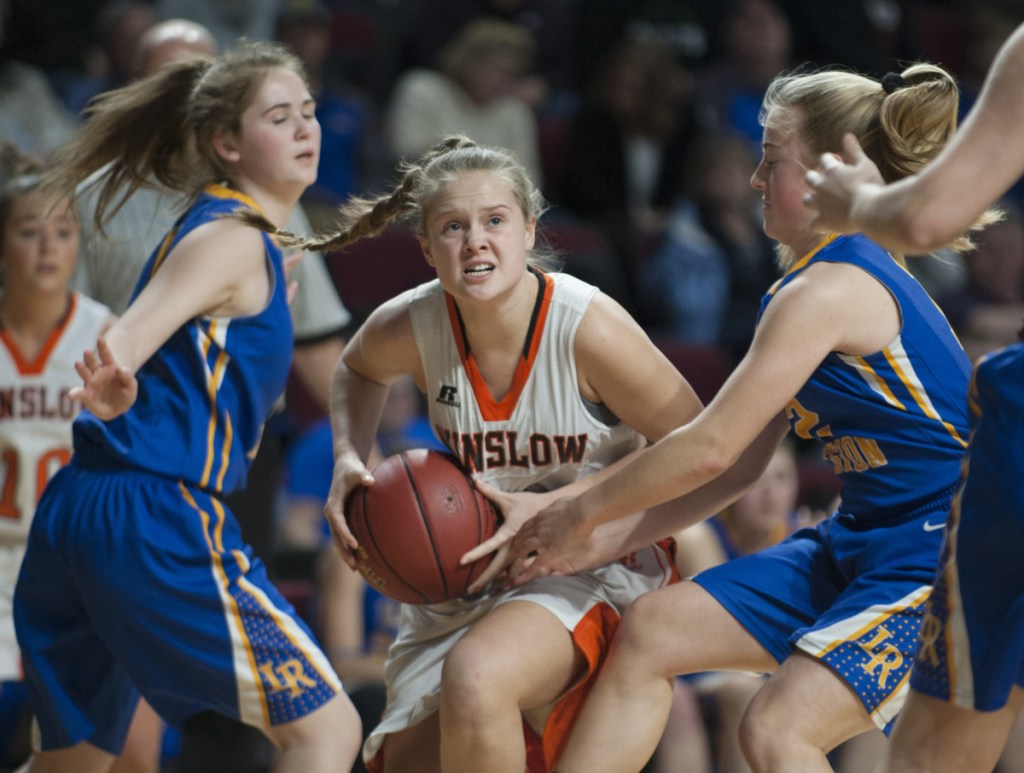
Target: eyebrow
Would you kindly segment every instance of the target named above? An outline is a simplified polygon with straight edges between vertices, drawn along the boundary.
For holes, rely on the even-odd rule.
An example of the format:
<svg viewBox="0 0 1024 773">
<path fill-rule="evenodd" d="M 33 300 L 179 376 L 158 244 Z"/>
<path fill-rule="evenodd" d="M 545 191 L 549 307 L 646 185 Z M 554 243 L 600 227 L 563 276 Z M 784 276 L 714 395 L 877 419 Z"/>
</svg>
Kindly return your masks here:
<svg viewBox="0 0 1024 773">
<path fill-rule="evenodd" d="M 275 110 L 284 108 L 285 109 L 290 108 L 292 104 L 291 102 L 280 102 L 270 106 L 260 115 L 265 115 Z M 304 107 L 310 105 L 316 105 L 316 100 L 312 97 L 305 99 L 300 103 L 300 107 Z"/>
</svg>

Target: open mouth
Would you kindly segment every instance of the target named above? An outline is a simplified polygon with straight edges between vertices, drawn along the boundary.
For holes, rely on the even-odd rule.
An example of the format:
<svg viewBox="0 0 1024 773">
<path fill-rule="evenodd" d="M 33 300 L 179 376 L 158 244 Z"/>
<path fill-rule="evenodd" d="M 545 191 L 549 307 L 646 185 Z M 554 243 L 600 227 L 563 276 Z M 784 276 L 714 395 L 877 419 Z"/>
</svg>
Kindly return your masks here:
<svg viewBox="0 0 1024 773">
<path fill-rule="evenodd" d="M 494 270 L 494 266 L 487 264 L 479 264 L 466 268 L 463 273 L 468 276 L 483 276 L 489 274 Z"/>
</svg>

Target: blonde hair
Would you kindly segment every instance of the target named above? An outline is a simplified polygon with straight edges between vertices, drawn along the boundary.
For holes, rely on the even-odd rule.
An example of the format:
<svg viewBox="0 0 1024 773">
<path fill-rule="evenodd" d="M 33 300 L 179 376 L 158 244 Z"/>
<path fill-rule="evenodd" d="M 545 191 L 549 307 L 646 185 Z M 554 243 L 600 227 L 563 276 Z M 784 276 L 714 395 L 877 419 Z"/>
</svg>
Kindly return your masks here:
<svg viewBox="0 0 1024 773">
<path fill-rule="evenodd" d="M 492 173 L 508 186 L 526 219 L 539 219 L 547 208 L 543 197 L 522 166 L 508 150 L 497 148 L 482 147 L 463 135 L 450 135 L 415 161 L 402 163 L 400 180 L 390 193 L 374 197 L 352 197 L 339 208 L 339 229 L 312 237 L 303 238 L 277 228 L 263 217 L 250 210 L 239 210 L 236 217 L 275 235 L 280 244 L 285 246 L 326 252 L 338 250 L 362 239 L 376 236 L 393 223 L 408 223 L 418 237 L 426 234 L 425 224 L 434 198 L 443 186 L 474 172 Z M 530 264 L 552 269 L 556 261 L 555 252 L 545 247 L 535 247 L 530 254 Z"/>
<path fill-rule="evenodd" d="M 529 31 L 518 24 L 492 18 L 484 18 L 467 24 L 441 52 L 438 63 L 440 70 L 461 85 L 466 85 L 470 75 L 480 61 L 496 51 L 511 52 L 519 56 L 525 68 L 532 62 L 536 51 L 536 45 Z"/>
<path fill-rule="evenodd" d="M 12 142 L 4 141 L 0 143 L 0 244 L 4 238 L 7 220 L 12 205 L 15 200 L 39 188 L 45 165 L 42 159 L 34 155 L 23 153 Z"/>
<path fill-rule="evenodd" d="M 936 65 L 917 63 L 896 74 L 892 72 L 879 81 L 848 71 L 830 70 L 782 75 L 774 79 L 767 90 L 760 113 L 760 122 L 764 127 L 779 120 L 781 111 L 784 120 L 796 121 L 796 130 L 808 154 L 804 160 L 809 167 L 816 166 L 819 155 L 839 150 L 845 133 L 854 133 L 869 159 L 875 163 L 885 182 L 892 182 L 917 173 L 940 152 L 956 131 L 959 97 L 956 82 L 950 74 Z M 992 210 L 982 215 L 970 230 L 979 230 L 999 219 L 998 211 Z M 948 246 L 956 252 L 966 252 L 975 246 L 967 233 Z M 902 255 L 894 255 L 899 262 L 903 263 Z"/>
<path fill-rule="evenodd" d="M 98 96 L 86 107 L 86 122 L 72 141 L 56 156 L 53 170 L 47 174 L 44 183 L 74 197 L 80 184 L 100 170 L 108 167 L 96 183 L 100 191 L 94 219 L 99 229 L 139 187 L 154 187 L 154 179 L 162 186 L 196 196 L 206 183 L 228 179 L 228 173 L 214 147 L 214 137 L 224 134 L 239 135 L 242 117 L 270 70 L 284 67 L 307 79 L 299 58 L 282 46 L 272 43 L 243 41 L 234 49 L 216 58 L 198 54 L 185 57 L 140 80 Z"/>
</svg>

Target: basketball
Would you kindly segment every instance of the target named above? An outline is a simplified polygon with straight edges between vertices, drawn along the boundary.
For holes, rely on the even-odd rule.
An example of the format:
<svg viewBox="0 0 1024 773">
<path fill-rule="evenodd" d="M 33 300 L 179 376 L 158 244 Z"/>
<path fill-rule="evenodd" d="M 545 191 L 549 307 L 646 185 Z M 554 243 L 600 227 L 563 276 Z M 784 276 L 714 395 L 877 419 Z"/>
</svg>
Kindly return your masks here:
<svg viewBox="0 0 1024 773">
<path fill-rule="evenodd" d="M 454 456 L 439 451 L 415 449 L 388 457 L 373 469 L 374 485 L 355 489 L 346 500 L 345 514 L 349 527 L 359 544 L 356 554 L 357 566 L 363 577 L 382 594 L 401 602 L 414 604 L 437 603 L 463 596 L 471 583 L 483 573 L 492 556 L 487 556 L 467 566 L 459 566 L 459 559 L 466 552 L 492 536 L 498 527 L 501 518 L 493 504 L 476 489 L 471 479 Z"/>
</svg>

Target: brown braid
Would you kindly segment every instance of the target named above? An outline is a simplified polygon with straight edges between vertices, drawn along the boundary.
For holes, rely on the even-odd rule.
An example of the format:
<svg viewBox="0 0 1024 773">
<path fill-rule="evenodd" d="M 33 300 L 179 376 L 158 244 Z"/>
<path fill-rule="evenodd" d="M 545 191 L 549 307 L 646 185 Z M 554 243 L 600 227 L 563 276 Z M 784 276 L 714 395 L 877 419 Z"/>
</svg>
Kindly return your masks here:
<svg viewBox="0 0 1024 773">
<path fill-rule="evenodd" d="M 390 193 L 374 197 L 352 197 L 339 208 L 339 226 L 336 230 L 305 238 L 280 230 L 254 212 L 240 211 L 232 216 L 269 233 L 284 247 L 294 247 L 324 252 L 336 251 L 363 239 L 376 236 L 393 224 L 401 222 L 412 223 L 417 234 L 422 236 L 425 231 L 424 222 L 426 210 L 441 187 L 468 173 L 481 171 L 494 174 L 509 186 L 525 217 L 539 219 L 545 208 L 543 198 L 522 167 L 507 150 L 482 147 L 463 135 L 450 135 L 415 161 L 401 163 L 401 180 Z M 531 264 L 553 269 L 557 263 L 552 251 L 540 245 L 531 251 Z"/>
</svg>

